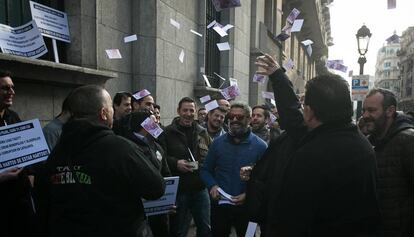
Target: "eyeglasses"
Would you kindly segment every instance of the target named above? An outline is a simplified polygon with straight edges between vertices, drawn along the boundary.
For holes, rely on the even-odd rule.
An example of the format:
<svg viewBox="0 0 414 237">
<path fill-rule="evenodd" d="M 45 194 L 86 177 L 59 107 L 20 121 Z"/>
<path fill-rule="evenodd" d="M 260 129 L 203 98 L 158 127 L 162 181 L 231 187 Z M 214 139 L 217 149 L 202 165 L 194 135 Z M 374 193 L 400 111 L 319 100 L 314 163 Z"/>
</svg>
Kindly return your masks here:
<svg viewBox="0 0 414 237">
<path fill-rule="evenodd" d="M 233 120 L 235 118 L 239 121 L 243 120 L 245 117 L 245 115 L 239 114 L 229 114 L 228 117 L 229 120 Z"/>
<path fill-rule="evenodd" d="M 0 89 L 7 92 L 11 90 L 15 91 L 15 86 L 14 85 L 12 86 L 4 86 L 0 87 Z"/>
</svg>

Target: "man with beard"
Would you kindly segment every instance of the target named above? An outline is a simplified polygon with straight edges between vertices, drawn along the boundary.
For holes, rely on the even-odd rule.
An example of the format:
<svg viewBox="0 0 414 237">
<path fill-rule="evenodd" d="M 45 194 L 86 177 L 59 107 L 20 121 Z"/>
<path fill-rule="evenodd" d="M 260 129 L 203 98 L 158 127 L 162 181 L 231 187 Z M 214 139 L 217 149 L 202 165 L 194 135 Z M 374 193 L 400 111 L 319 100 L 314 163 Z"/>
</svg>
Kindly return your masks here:
<svg viewBox="0 0 414 237">
<path fill-rule="evenodd" d="M 178 176 L 180 177 L 176 201 L 177 211 L 176 216 L 172 215 L 170 219 L 170 227 L 171 235 L 182 237 L 187 236 L 192 214 L 197 228 L 197 236 L 202 237 L 206 237 L 210 236 L 210 202 L 207 190 L 200 178 L 198 168 L 202 166 L 210 144 L 211 140 L 205 129 L 198 124 L 194 119 L 196 112 L 196 108 L 195 101 L 188 97 L 184 97 L 179 101 L 177 111 L 179 116 L 174 119 L 171 124 L 165 128 L 164 135 L 159 138 L 162 145 L 167 156 L 168 165 L 173 176 Z"/>
<path fill-rule="evenodd" d="M 209 111 L 207 115 L 207 119 L 206 128 L 209 135 L 212 140 L 226 133 L 223 127 L 224 120 L 226 115 L 227 111 L 224 107 L 218 107 L 214 109 Z"/>
<path fill-rule="evenodd" d="M 246 103 L 237 102 L 232 104 L 228 115 L 229 121 L 229 132 L 226 134 L 215 139 L 210 148 L 200 174 L 204 182 L 209 189 L 210 195 L 214 201 L 211 206 L 212 236 L 229 236 L 231 227 L 234 226 L 239 237 L 245 234 L 249 220 L 245 204 L 245 195 L 246 183 L 240 179 L 239 171 L 242 167 L 252 165 L 258 161 L 263 154 L 267 147 L 266 143 L 250 131 L 249 125 L 251 118 L 251 109 Z M 233 197 L 224 201 L 220 199 L 219 188 L 225 192 Z"/>
<path fill-rule="evenodd" d="M 414 126 L 408 117 L 396 112 L 397 101 L 395 95 L 389 90 L 379 88 L 369 91 L 363 103 L 363 112 L 362 119 L 366 130 L 369 135 L 369 139 L 374 148 L 376 155 L 378 171 L 377 189 L 380 206 L 383 218 L 384 228 L 383 232 L 384 236 L 399 236 L 403 237 L 414 236 Z"/>
<path fill-rule="evenodd" d="M 267 122 L 270 118 L 270 114 L 266 107 L 259 105 L 253 107 L 252 112 L 252 119 L 250 124 L 252 128 L 252 132 L 256 135 L 262 139 L 268 144 L 269 144 L 270 140 L 270 131 L 268 127 L 267 126 Z"/>
</svg>

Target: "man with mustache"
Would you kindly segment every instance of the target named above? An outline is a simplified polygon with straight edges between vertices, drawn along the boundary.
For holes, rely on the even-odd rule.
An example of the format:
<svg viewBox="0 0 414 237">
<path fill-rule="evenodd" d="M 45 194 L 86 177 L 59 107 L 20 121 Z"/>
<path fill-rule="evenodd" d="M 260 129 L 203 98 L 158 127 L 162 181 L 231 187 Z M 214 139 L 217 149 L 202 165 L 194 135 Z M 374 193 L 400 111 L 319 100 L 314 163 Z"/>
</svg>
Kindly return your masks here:
<svg viewBox="0 0 414 237">
<path fill-rule="evenodd" d="M 197 123 L 194 119 L 196 112 L 196 108 L 195 101 L 188 97 L 184 97 L 179 102 L 177 112 L 179 116 L 174 119 L 170 125 L 165 128 L 164 135 L 159 138 L 167 156 L 168 165 L 173 176 L 178 176 L 180 177 L 176 201 L 177 211 L 176 215 L 171 216 L 170 226 L 171 236 L 178 236 L 183 237 L 187 235 L 192 215 L 197 228 L 197 236 L 202 237 L 210 236 L 210 202 L 207 190 L 199 176 L 199 171 L 198 167 L 202 165 L 210 144 L 211 140 L 206 130 Z"/>
<path fill-rule="evenodd" d="M 203 167 L 200 173 L 202 179 L 210 191 L 210 196 L 214 201 L 211 206 L 212 236 L 229 236 L 231 227 L 234 226 L 238 236 L 243 236 L 246 231 L 249 219 L 245 204 L 245 198 L 246 182 L 241 180 L 239 174 L 241 167 L 252 165 L 262 156 L 267 147 L 266 143 L 252 132 L 249 126 L 251 119 L 252 110 L 246 103 L 237 102 L 232 104 L 228 116 L 229 122 L 229 132 L 215 139 L 211 145 Z M 224 201 L 219 192 L 219 188 L 233 197 Z"/>
<path fill-rule="evenodd" d="M 369 135 L 369 139 L 374 148 L 376 155 L 378 171 L 377 190 L 384 226 L 383 232 L 384 236 L 414 236 L 414 126 L 408 117 L 396 112 L 397 101 L 395 95 L 389 90 L 379 88 L 370 90 L 363 103 L 363 113 L 362 118 L 364 127 Z"/>
<path fill-rule="evenodd" d="M 214 109 L 209 111 L 207 115 L 207 119 L 206 126 L 205 126 L 209 135 L 212 139 L 213 140 L 217 137 L 218 137 L 226 133 L 223 127 L 224 123 L 224 120 L 227 113 L 227 110 L 223 107 L 218 107 Z"/>
</svg>

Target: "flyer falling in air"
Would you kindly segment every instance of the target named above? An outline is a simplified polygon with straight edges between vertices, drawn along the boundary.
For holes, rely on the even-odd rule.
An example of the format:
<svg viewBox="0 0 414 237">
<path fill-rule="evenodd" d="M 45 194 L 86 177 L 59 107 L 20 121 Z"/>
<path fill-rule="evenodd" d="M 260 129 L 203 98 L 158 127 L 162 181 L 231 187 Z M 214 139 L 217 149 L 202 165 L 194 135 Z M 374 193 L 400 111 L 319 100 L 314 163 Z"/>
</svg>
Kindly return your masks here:
<svg viewBox="0 0 414 237">
<path fill-rule="evenodd" d="M 234 85 L 223 89 L 220 91 L 224 98 L 228 100 L 231 99 L 232 99 L 240 95 L 240 91 L 238 87 L 239 86 Z"/>
<path fill-rule="evenodd" d="M 142 127 L 155 138 L 159 138 L 158 137 L 163 131 L 163 129 L 150 117 L 149 117 L 145 119 L 141 124 Z"/>
</svg>

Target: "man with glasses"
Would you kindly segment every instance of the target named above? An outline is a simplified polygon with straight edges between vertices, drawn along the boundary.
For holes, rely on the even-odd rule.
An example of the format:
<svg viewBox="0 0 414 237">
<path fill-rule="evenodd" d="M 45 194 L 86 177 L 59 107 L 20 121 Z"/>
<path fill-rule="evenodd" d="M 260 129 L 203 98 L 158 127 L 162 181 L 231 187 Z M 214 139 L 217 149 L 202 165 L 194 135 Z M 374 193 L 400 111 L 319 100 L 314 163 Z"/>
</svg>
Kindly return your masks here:
<svg viewBox="0 0 414 237">
<path fill-rule="evenodd" d="M 240 167 L 250 166 L 257 162 L 264 153 L 267 147 L 266 143 L 260 138 L 251 132 L 249 126 L 251 119 L 252 110 L 246 103 L 237 102 L 232 104 L 228 116 L 229 132 L 215 139 L 209 149 L 204 165 L 201 169 L 200 176 L 209 189 L 210 196 L 214 201 L 211 206 L 212 236 L 229 236 L 231 227 L 234 226 L 238 236 L 243 236 L 246 231 L 249 220 L 248 213 L 244 204 L 245 198 L 246 182 L 241 180 L 239 174 Z M 223 198 L 223 194 L 219 192 L 219 190 L 231 195 L 231 199 Z"/>
<path fill-rule="evenodd" d="M 2 214 L 0 218 L 0 227 L 2 231 L 2 236 L 28 236 L 32 229 L 33 208 L 30 194 L 31 186 L 26 169 L 20 168 L 12 168 L 0 173 L 0 203 L 4 204 L 2 208 Z M 21 121 L 17 113 L 8 108 L 12 106 L 15 93 L 14 85 L 11 77 L 11 72 L 0 70 L 0 127 L 20 122 Z"/>
</svg>

